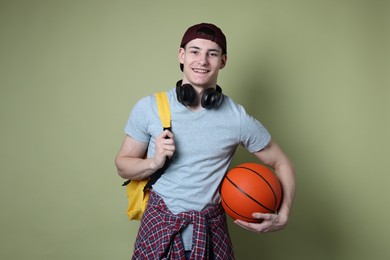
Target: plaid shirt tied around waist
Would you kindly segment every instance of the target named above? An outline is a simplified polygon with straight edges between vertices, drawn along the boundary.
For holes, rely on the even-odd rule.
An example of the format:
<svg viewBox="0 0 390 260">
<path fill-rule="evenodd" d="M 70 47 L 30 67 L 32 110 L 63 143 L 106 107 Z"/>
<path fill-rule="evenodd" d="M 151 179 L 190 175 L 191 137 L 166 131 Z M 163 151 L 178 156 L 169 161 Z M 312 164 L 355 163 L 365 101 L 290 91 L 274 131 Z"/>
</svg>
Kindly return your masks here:
<svg viewBox="0 0 390 260">
<path fill-rule="evenodd" d="M 193 224 L 193 242 L 190 260 L 207 259 L 223 259 L 225 260 L 234 259 L 233 249 L 228 231 L 225 213 L 221 205 L 214 206 L 203 211 L 191 211 L 180 213 L 176 215 L 169 211 L 162 198 L 152 191 L 151 191 L 146 211 L 144 213 L 134 247 L 134 253 L 132 259 L 185 259 L 185 252 L 181 237 L 180 231 L 189 224 Z"/>
</svg>

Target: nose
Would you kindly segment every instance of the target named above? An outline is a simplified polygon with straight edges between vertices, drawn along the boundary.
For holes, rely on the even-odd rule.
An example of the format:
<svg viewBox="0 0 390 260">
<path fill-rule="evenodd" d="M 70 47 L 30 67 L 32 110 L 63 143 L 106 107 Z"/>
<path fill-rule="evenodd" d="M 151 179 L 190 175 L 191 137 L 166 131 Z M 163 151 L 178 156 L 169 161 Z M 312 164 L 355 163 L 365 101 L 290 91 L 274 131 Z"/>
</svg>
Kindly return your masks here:
<svg viewBox="0 0 390 260">
<path fill-rule="evenodd" d="M 203 66 L 208 64 L 208 58 L 207 53 L 205 54 L 200 54 L 199 57 L 199 63 Z"/>
</svg>

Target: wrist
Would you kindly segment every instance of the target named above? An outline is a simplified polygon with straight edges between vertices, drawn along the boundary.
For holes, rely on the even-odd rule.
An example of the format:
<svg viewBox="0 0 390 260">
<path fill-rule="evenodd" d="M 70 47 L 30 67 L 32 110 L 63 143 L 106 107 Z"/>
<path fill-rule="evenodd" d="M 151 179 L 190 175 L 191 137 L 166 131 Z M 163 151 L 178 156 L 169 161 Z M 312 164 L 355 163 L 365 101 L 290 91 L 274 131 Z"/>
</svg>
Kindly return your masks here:
<svg viewBox="0 0 390 260">
<path fill-rule="evenodd" d="M 289 210 L 280 210 L 280 211 L 276 213 L 279 217 L 280 221 L 286 225 L 288 223 L 289 217 Z"/>
<path fill-rule="evenodd" d="M 151 158 L 146 160 L 149 160 L 149 167 L 148 167 L 151 172 L 151 174 L 152 174 L 160 168 L 162 167 L 160 166 L 159 166 L 158 162 L 156 162 L 155 158 Z"/>
</svg>

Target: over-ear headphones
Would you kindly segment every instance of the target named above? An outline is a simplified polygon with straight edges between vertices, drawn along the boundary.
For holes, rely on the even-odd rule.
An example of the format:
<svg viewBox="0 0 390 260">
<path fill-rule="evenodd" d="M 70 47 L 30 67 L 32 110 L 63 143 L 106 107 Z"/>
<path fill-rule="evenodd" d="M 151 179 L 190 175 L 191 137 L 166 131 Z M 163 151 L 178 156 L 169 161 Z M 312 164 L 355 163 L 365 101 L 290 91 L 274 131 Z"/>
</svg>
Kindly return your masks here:
<svg viewBox="0 0 390 260">
<path fill-rule="evenodd" d="M 176 90 L 177 98 L 179 102 L 186 106 L 191 106 L 197 104 L 197 95 L 195 89 L 189 84 L 182 84 L 182 80 L 179 80 L 176 85 Z M 202 95 L 201 100 L 201 106 L 207 109 L 218 108 L 222 102 L 223 98 L 222 89 L 217 84 L 216 89 L 212 88 L 206 89 Z"/>
</svg>

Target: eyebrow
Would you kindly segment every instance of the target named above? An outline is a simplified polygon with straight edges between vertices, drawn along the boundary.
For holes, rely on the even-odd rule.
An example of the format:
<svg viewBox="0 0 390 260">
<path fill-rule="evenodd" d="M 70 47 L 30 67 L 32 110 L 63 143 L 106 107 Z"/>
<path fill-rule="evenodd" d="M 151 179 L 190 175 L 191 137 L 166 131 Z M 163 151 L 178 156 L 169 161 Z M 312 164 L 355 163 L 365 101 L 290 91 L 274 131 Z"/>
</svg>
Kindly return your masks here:
<svg viewBox="0 0 390 260">
<path fill-rule="evenodd" d="M 196 46 L 190 46 L 187 48 L 192 49 L 201 50 L 201 48 Z M 212 51 L 217 52 L 222 52 L 218 49 L 207 49 L 208 52 Z"/>
</svg>

